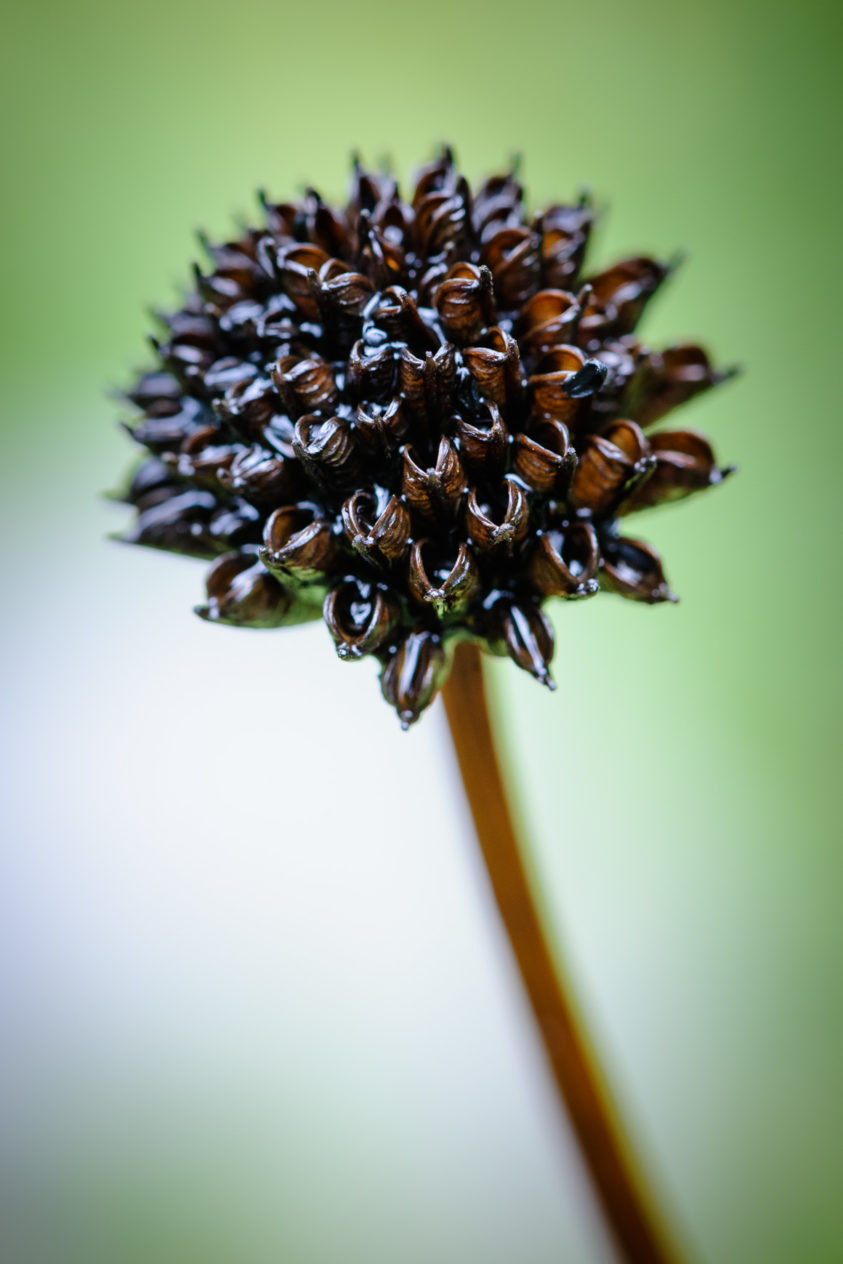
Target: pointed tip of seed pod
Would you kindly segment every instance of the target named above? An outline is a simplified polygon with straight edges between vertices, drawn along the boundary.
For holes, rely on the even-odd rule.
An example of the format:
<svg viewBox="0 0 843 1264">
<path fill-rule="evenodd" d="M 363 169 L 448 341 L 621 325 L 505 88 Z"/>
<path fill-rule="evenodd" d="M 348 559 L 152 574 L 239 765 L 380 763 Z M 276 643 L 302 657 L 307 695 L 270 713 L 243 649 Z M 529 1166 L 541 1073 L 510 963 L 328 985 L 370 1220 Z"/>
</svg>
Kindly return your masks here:
<svg viewBox="0 0 843 1264">
<path fill-rule="evenodd" d="M 680 600 L 679 596 L 671 590 L 667 589 L 665 593 L 664 600 L 672 604 L 678 604 Z"/>
<path fill-rule="evenodd" d="M 207 605 L 200 605 L 193 606 L 193 612 L 204 621 L 213 621 L 211 614 L 210 609 Z"/>
<path fill-rule="evenodd" d="M 400 713 L 398 717 L 402 732 L 407 732 L 417 718 L 416 714 L 411 711 L 407 710 Z"/>
<path fill-rule="evenodd" d="M 675 251 L 667 260 L 664 266 L 666 278 L 672 275 L 689 260 L 689 252 L 683 248 Z"/>
<path fill-rule="evenodd" d="M 557 688 L 557 684 L 548 671 L 537 678 L 540 684 L 546 687 L 549 692 L 555 692 Z"/>
<path fill-rule="evenodd" d="M 719 473 L 719 481 L 723 481 L 730 476 L 738 472 L 739 468 L 738 464 L 731 464 L 721 468 L 716 472 Z"/>
<path fill-rule="evenodd" d="M 718 372 L 715 376 L 715 380 L 716 384 L 721 384 L 734 379 L 743 375 L 744 371 L 743 365 L 739 364 L 734 364 Z"/>
</svg>

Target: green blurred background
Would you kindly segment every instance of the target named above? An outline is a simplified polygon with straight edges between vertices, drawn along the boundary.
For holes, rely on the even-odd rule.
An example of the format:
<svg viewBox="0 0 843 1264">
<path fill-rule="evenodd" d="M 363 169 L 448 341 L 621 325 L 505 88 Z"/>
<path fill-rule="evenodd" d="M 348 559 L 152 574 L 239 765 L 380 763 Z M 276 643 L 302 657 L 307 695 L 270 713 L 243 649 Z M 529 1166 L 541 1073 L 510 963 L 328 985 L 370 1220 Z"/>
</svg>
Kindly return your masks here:
<svg viewBox="0 0 843 1264">
<path fill-rule="evenodd" d="M 475 178 L 520 153 L 534 204 L 590 186 L 607 209 L 591 258 L 686 247 L 691 259 L 646 316 L 648 339 L 700 338 L 745 376 L 684 411 L 742 471 L 721 490 L 641 523 L 664 556 L 679 607 L 646 609 L 606 598 L 556 611 L 558 693 L 551 698 L 503 664 L 494 673 L 519 805 L 533 832 L 535 876 L 639 1146 L 697 1260 L 715 1264 L 834 1264 L 843 1259 L 840 972 L 838 514 L 841 448 L 836 362 L 840 252 L 839 9 L 829 3 L 555 3 L 422 6 L 149 1 L 143 6 L 35 1 L 8 11 L 0 83 L 8 123 L 3 156 L 2 514 L 4 535 L 2 920 L 4 1257 L 12 1264 L 246 1264 L 598 1262 L 610 1259 L 570 1149 L 558 1136 L 552 1103 L 450 775 L 441 715 L 400 741 L 370 671 L 336 664 L 326 635 L 314 628 L 273 635 L 219 632 L 192 619 L 199 568 L 102 543 L 119 521 L 95 500 L 130 458 L 103 392 L 144 361 L 145 307 L 168 302 L 195 254 L 194 227 L 225 234 L 261 185 L 280 198 L 308 183 L 341 195 L 352 147 L 407 174 L 445 137 Z"/>
</svg>

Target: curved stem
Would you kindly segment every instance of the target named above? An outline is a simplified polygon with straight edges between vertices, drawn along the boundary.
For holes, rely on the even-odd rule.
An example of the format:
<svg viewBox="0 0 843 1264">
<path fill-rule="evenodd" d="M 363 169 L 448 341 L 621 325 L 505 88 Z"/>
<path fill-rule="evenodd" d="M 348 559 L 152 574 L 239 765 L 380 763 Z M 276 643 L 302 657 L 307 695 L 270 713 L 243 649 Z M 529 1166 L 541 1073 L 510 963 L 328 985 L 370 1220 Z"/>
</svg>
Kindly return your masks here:
<svg viewBox="0 0 843 1264">
<path fill-rule="evenodd" d="M 669 1243 L 626 1150 L 608 1095 L 595 1066 L 564 983 L 557 972 L 531 891 L 519 848 L 497 757 L 484 685 L 481 651 L 473 644 L 458 645 L 452 669 L 442 693 L 462 778 L 491 885 L 540 1033 L 558 1093 L 567 1110 L 587 1170 L 622 1260 L 629 1264 L 678 1264 L 678 1257 Z"/>
</svg>

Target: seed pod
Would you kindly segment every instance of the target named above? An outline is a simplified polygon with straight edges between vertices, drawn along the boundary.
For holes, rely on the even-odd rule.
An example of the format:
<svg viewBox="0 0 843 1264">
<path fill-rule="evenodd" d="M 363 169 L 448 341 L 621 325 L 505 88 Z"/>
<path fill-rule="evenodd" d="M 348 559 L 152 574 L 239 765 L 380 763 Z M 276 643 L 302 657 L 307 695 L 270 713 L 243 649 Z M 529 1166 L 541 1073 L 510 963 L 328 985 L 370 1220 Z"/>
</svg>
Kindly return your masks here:
<svg viewBox="0 0 843 1264">
<path fill-rule="evenodd" d="M 540 243 L 538 236 L 530 228 L 505 228 L 496 232 L 488 240 L 484 241 L 482 250 L 483 260 L 493 274 L 495 295 L 499 307 L 506 311 L 514 311 L 521 307 L 540 284 L 541 268 L 539 253 Z"/>
<path fill-rule="evenodd" d="M 467 488 L 466 480 L 458 454 L 453 444 L 444 435 L 440 441 L 435 465 L 424 469 L 417 463 L 412 448 L 407 448 L 404 454 L 402 491 L 411 510 L 421 518 L 433 521 L 448 522 L 456 518 Z"/>
<path fill-rule="evenodd" d="M 656 464 L 642 431 L 633 421 L 617 421 L 587 440 L 570 487 L 569 504 L 576 509 L 589 509 L 593 515 L 607 514 L 614 510 L 629 493 L 651 474 Z"/>
<path fill-rule="evenodd" d="M 348 357 L 346 386 L 350 398 L 355 401 L 362 400 L 384 403 L 394 396 L 398 368 L 395 349 L 390 342 L 374 343 L 365 338 L 357 341 L 351 349 Z"/>
<path fill-rule="evenodd" d="M 532 424 L 530 434 L 522 433 L 516 435 L 513 447 L 513 471 L 533 490 L 547 496 L 565 495 L 577 462 L 576 452 L 570 443 L 569 432 L 563 423 L 548 419 L 539 419 Z"/>
<path fill-rule="evenodd" d="M 300 418 L 296 423 L 292 447 L 296 456 L 312 480 L 322 489 L 330 494 L 353 485 L 357 479 L 360 467 L 360 459 L 356 449 L 352 424 L 349 419 L 339 416 L 324 418 L 315 413 Z"/>
<path fill-rule="evenodd" d="M 344 660 L 354 660 L 375 652 L 388 643 L 400 624 L 400 612 L 397 603 L 386 588 L 348 576 L 332 588 L 325 598 L 323 609 L 323 618 L 334 639 L 338 656 Z"/>
<path fill-rule="evenodd" d="M 541 234 L 541 260 L 544 283 L 550 287 L 563 288 L 577 276 L 582 265 L 595 213 L 585 198 L 576 206 L 553 206 L 538 217 Z"/>
<path fill-rule="evenodd" d="M 674 409 L 700 393 L 734 376 L 736 369 L 717 374 L 703 348 L 692 345 L 681 345 L 669 348 L 660 354 L 650 354 L 629 401 L 629 413 L 641 426 L 650 426 Z"/>
<path fill-rule="evenodd" d="M 560 290 L 542 290 L 535 294 L 524 306 L 519 317 L 520 341 L 523 351 L 538 360 L 551 350 L 563 344 L 570 344 L 575 334 L 575 327 L 581 312 L 580 304 L 573 294 Z"/>
<path fill-rule="evenodd" d="M 495 404 L 500 410 L 512 409 L 515 413 L 520 403 L 523 391 L 520 356 L 516 340 L 496 326 L 487 330 L 482 343 L 462 349 L 463 360 L 481 395 Z"/>
<path fill-rule="evenodd" d="M 252 553 L 236 553 L 223 554 L 209 571 L 206 580 L 207 604 L 196 608 L 196 613 L 207 621 L 241 627 L 270 628 L 283 626 L 294 603 L 294 597 L 275 580 Z"/>
<path fill-rule="evenodd" d="M 460 262 L 450 269 L 434 295 L 434 304 L 447 337 L 458 345 L 469 343 L 479 337 L 483 330 L 494 322 L 495 316 L 492 276 L 488 268 Z"/>
<path fill-rule="evenodd" d="M 391 566 L 402 558 L 408 546 L 411 530 L 410 514 L 403 502 L 396 496 L 378 498 L 372 493 L 360 489 L 346 500 L 342 508 L 342 520 L 346 537 L 354 550 L 375 566 Z"/>
<path fill-rule="evenodd" d="M 307 413 L 330 412 L 338 405 L 340 397 L 330 364 L 319 356 L 301 359 L 293 356 L 284 356 L 271 370 L 272 379 L 290 415 L 295 418 Z"/>
<path fill-rule="evenodd" d="M 268 570 L 283 581 L 291 579 L 303 584 L 309 584 L 322 579 L 333 570 L 339 556 L 337 542 L 329 522 L 320 516 L 320 509 L 314 504 L 302 501 L 298 504 L 276 509 L 267 521 L 264 533 L 264 546 L 260 551 L 260 558 Z"/>
<path fill-rule="evenodd" d="M 463 417 L 457 417 L 454 422 L 454 432 L 459 444 L 464 465 L 472 474 L 495 477 L 502 469 L 508 449 L 509 435 L 504 425 L 497 405 L 488 402 L 486 414 L 477 417 L 470 421 Z"/>
<path fill-rule="evenodd" d="M 456 379 L 455 353 L 452 344 L 445 344 L 434 353 L 427 352 L 423 359 L 418 358 L 407 348 L 401 349 L 399 381 L 406 408 L 410 417 L 430 427 L 439 421 L 447 414 Z"/>
<path fill-rule="evenodd" d="M 319 307 L 311 287 L 310 274 L 318 271 L 330 260 L 328 254 L 316 245 L 294 242 L 278 251 L 276 268 L 280 284 L 302 317 L 307 320 L 319 320 Z"/>
<path fill-rule="evenodd" d="M 486 633 L 495 652 L 507 654 L 521 668 L 552 690 L 556 687 L 549 673 L 549 667 L 554 651 L 554 635 L 551 623 L 537 602 L 517 602 L 508 595 L 499 594 L 490 604 L 485 622 Z"/>
<path fill-rule="evenodd" d="M 618 334 L 626 334 L 634 330 L 648 301 L 654 295 L 670 272 L 670 267 L 650 258 L 638 257 L 625 260 L 590 279 L 595 300 L 606 308 L 613 307 L 616 313 L 616 326 Z"/>
<path fill-rule="evenodd" d="M 596 579 L 599 557 L 599 546 L 595 530 L 589 523 L 575 522 L 558 529 L 548 530 L 541 536 L 529 561 L 527 571 L 533 589 L 542 596 L 584 597 L 596 593 L 599 586 Z"/>
<path fill-rule="evenodd" d="M 732 471 L 729 467 L 718 469 L 712 447 L 703 436 L 693 431 L 659 432 L 650 436 L 649 443 L 655 467 L 648 478 L 629 492 L 619 507 L 619 512 L 624 514 L 670 501 L 678 500 L 722 481 Z"/>
<path fill-rule="evenodd" d="M 440 619 L 464 613 L 469 608 L 478 592 L 480 580 L 476 563 L 466 544 L 460 542 L 455 559 L 450 557 L 443 560 L 435 557 L 429 541 L 421 540 L 412 544 L 408 572 L 408 583 L 410 594 L 420 605 L 432 608 Z"/>
<path fill-rule="evenodd" d="M 510 555 L 526 536 L 529 525 L 529 502 L 526 489 L 515 476 L 510 475 L 505 478 L 494 501 L 479 501 L 476 489 L 472 488 L 468 491 L 465 519 L 468 538 L 477 553 L 500 552 Z"/>
<path fill-rule="evenodd" d="M 296 462 L 270 453 L 259 444 L 250 448 L 241 450 L 228 467 L 220 475 L 220 480 L 225 488 L 262 509 L 270 509 L 288 502 L 296 487 L 298 468 Z"/>
<path fill-rule="evenodd" d="M 600 574 L 601 586 L 628 598 L 650 604 L 655 604 L 666 601 L 675 602 L 679 599 L 670 591 L 664 575 L 659 555 L 643 542 L 621 537 L 606 537 L 603 541 L 603 564 Z"/>
<path fill-rule="evenodd" d="M 381 673 L 381 688 L 385 699 L 397 712 L 402 729 L 406 730 L 432 701 L 439 689 L 447 670 L 446 658 L 439 636 L 428 631 L 412 631 L 386 658 Z"/>
</svg>

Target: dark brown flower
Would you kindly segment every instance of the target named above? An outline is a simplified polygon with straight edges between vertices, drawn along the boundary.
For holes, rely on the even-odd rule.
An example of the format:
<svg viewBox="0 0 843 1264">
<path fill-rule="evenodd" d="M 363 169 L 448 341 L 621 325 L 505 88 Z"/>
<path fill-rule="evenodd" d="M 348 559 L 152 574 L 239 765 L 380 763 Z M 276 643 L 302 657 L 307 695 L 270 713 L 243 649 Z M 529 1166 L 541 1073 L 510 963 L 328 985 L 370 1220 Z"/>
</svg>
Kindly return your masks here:
<svg viewBox="0 0 843 1264">
<path fill-rule="evenodd" d="M 405 203 L 395 182 L 355 165 L 347 205 L 333 208 L 312 189 L 297 203 L 263 202 L 265 225 L 219 247 L 203 241 L 210 261 L 182 310 L 162 317 L 157 364 L 127 395 L 139 413 L 130 432 L 148 454 L 122 496 L 137 512 L 125 540 L 211 559 L 203 619 L 237 626 L 274 627 L 322 615 L 342 658 L 377 657 L 384 694 L 406 726 L 432 702 L 447 672 L 452 645 L 471 637 L 548 684 L 554 634 L 542 606 L 549 597 L 583 598 L 603 588 L 649 604 L 673 600 L 658 557 L 648 546 L 619 532 L 629 514 L 716 485 L 724 476 L 706 439 L 690 430 L 646 431 L 675 407 L 724 379 L 701 348 L 690 344 L 656 352 L 639 341 L 634 329 L 671 267 L 639 256 L 589 276 L 582 271 L 593 215 L 587 198 L 528 217 L 520 184 L 512 173 L 490 178 L 472 194 L 448 149 L 420 173 L 412 197 Z"/>
</svg>

